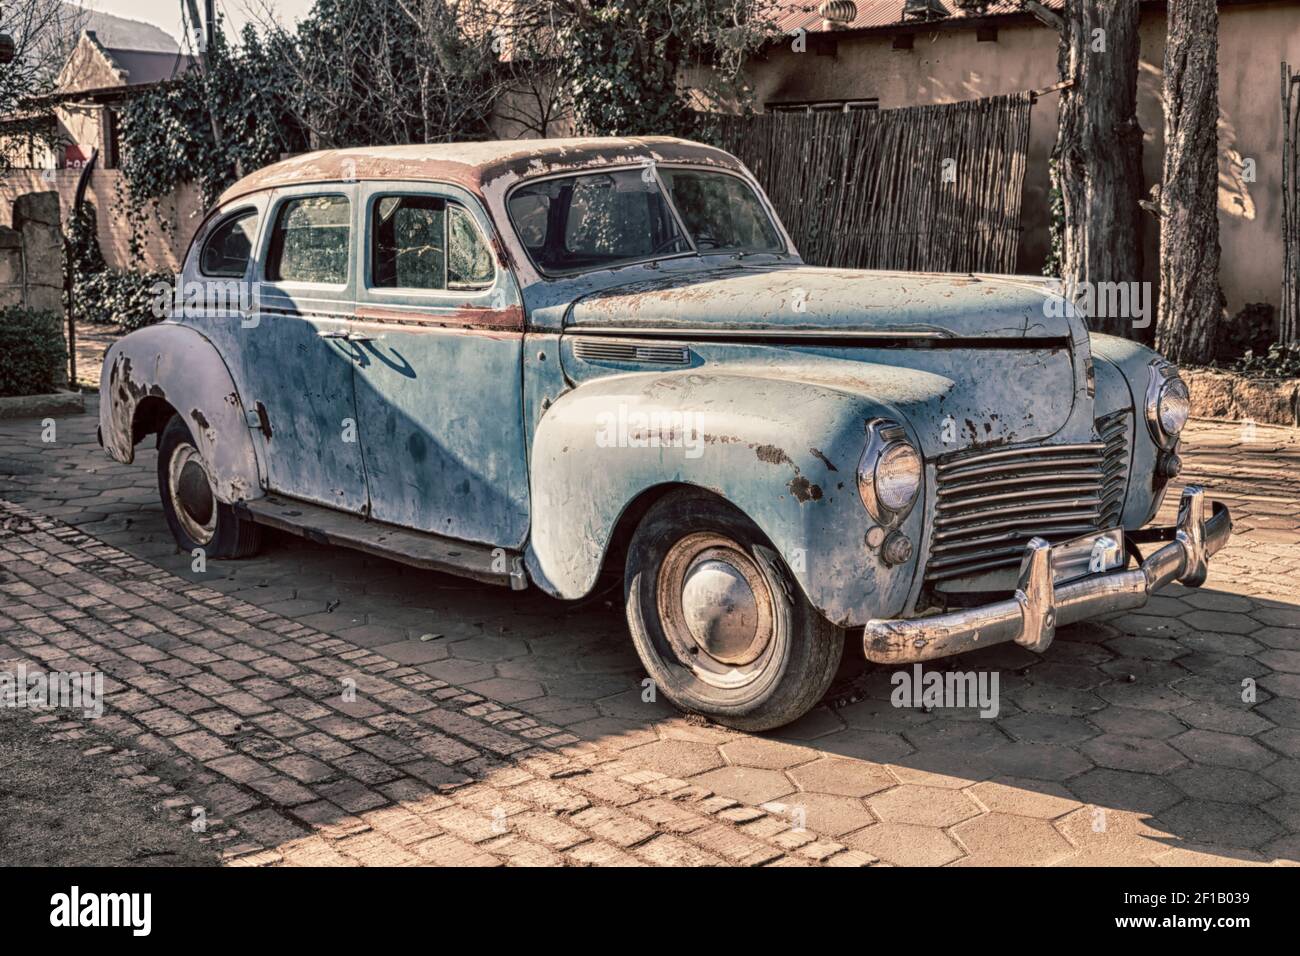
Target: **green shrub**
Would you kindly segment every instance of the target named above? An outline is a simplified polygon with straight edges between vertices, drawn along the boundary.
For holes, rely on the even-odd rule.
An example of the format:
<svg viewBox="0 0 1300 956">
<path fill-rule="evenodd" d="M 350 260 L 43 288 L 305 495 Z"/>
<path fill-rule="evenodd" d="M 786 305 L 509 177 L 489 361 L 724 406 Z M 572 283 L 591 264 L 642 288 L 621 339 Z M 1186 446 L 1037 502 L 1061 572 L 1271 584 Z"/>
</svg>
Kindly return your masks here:
<svg viewBox="0 0 1300 956">
<path fill-rule="evenodd" d="M 0 397 L 53 393 L 65 374 L 67 351 L 62 331 L 61 317 L 58 313 L 38 311 L 17 307 L 0 310 Z"/>
<path fill-rule="evenodd" d="M 1273 343 L 1263 355 L 1255 355 L 1253 351 L 1247 350 L 1243 356 L 1230 366 L 1232 370 L 1253 376 L 1273 378 L 1300 377 L 1300 345 L 1284 345 L 1280 343 Z"/>
<path fill-rule="evenodd" d="M 117 324 L 129 331 L 160 321 L 160 317 L 154 315 L 155 296 L 151 289 L 160 281 L 171 282 L 171 277 L 163 273 L 142 273 L 105 268 L 101 271 L 90 273 L 76 273 L 74 280 L 75 311 L 78 323 L 103 324 Z"/>
</svg>

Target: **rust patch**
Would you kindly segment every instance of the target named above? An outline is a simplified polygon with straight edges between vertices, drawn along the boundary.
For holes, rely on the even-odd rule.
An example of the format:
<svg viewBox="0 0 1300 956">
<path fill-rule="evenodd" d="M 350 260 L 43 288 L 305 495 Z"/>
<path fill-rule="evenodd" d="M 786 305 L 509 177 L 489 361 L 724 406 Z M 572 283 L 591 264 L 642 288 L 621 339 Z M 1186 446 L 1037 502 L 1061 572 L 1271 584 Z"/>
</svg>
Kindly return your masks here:
<svg viewBox="0 0 1300 956">
<path fill-rule="evenodd" d="M 524 328 L 524 317 L 522 307 L 512 306 L 502 309 L 478 308 L 456 308 L 431 312 L 422 312 L 372 306 L 358 306 L 355 313 L 358 319 L 374 323 L 501 332 L 521 332 Z"/>
<path fill-rule="evenodd" d="M 194 409 L 190 413 L 191 417 L 201 430 L 207 431 L 210 426 L 208 421 L 199 409 Z"/>
<path fill-rule="evenodd" d="M 811 454 L 822 462 L 830 472 L 837 472 L 838 470 L 834 464 L 830 461 L 826 455 L 816 448 L 810 448 L 809 450 Z"/>
<path fill-rule="evenodd" d="M 823 497 L 822 488 L 803 476 L 797 476 L 788 483 L 788 487 L 793 496 L 801 503 L 819 500 Z"/>
<path fill-rule="evenodd" d="M 761 445 L 755 447 L 755 454 L 758 459 L 767 463 L 777 465 L 784 464 L 795 465 L 789 457 L 785 451 L 773 445 Z"/>
</svg>

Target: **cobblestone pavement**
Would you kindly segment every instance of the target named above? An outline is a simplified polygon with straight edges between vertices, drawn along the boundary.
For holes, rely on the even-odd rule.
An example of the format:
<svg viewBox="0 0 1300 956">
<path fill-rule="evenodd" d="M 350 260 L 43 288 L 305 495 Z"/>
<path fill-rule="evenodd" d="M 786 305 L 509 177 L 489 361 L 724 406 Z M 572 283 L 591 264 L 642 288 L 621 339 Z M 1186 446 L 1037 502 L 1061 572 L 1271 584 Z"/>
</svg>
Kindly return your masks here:
<svg viewBox="0 0 1300 956">
<path fill-rule="evenodd" d="M 106 717 L 83 724 L 60 715 L 47 721 L 54 733 L 87 736 L 93 760 L 161 796 L 181 821 L 205 806 L 210 838 L 237 862 L 524 862 L 1017 864 L 1222 864 L 1300 861 L 1300 431 L 1195 422 L 1187 430 L 1186 479 L 1205 483 L 1233 509 L 1237 533 L 1200 590 L 1172 587 L 1140 611 L 1063 628 L 1045 656 L 1006 646 L 963 656 L 947 666 L 998 672 L 1002 706 L 995 720 L 972 711 L 892 708 L 889 672 L 856 664 L 852 648 L 826 704 L 778 734 L 747 735 L 681 717 L 663 703 L 643 703 L 639 668 L 614 593 L 571 606 L 529 591 L 515 594 L 275 535 L 259 558 L 194 569 L 171 543 L 156 496 L 153 451 L 143 446 L 133 467 L 110 463 L 95 444 L 92 416 L 60 420 L 55 443 L 42 443 L 40 422 L 9 422 L 0 427 L 0 497 L 30 510 L 8 510 L 1 550 L 0 658 L 16 653 L 67 669 L 84 659 L 116 682 Z M 346 677 L 356 680 L 356 703 L 339 697 Z"/>
</svg>

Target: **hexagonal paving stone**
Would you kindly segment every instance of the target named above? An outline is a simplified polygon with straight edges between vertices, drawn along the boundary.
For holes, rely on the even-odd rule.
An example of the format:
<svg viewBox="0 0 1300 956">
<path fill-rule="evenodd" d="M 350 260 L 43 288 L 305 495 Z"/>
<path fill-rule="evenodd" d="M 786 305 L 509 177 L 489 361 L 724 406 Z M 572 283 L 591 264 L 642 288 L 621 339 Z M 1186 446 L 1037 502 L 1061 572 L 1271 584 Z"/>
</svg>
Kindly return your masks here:
<svg viewBox="0 0 1300 956">
<path fill-rule="evenodd" d="M 1070 780 L 1066 786 L 1080 799 L 1093 806 L 1126 810 L 1147 814 L 1155 814 L 1185 799 L 1183 793 L 1160 777 L 1149 774 L 1122 771 L 1098 767 Z"/>
<path fill-rule="evenodd" d="M 1191 675 L 1175 661 L 1159 661 L 1141 660 L 1129 657 L 1121 657 L 1104 664 L 1099 668 L 1117 683 L 1139 683 L 1159 685 L 1170 684 Z"/>
<path fill-rule="evenodd" d="M 1270 665 L 1263 664 L 1255 657 L 1251 657 L 1201 652 L 1192 652 L 1179 659 L 1179 664 L 1194 674 L 1228 682 L 1239 682 L 1245 678 L 1258 678 L 1267 672 Z"/>
<path fill-rule="evenodd" d="M 1089 716 L 1089 721 L 1102 731 L 1123 736 L 1147 737 L 1157 739 L 1165 739 L 1184 731 L 1186 727 L 1180 721 L 1168 714 L 1150 710 L 1110 706 L 1104 710 Z"/>
<path fill-rule="evenodd" d="M 1284 792 L 1293 793 L 1300 793 L 1300 760 L 1289 758 L 1282 758 L 1260 771 L 1260 776 L 1277 786 Z"/>
<path fill-rule="evenodd" d="M 429 675 L 459 686 L 496 677 L 496 672 L 491 664 L 480 662 L 449 658 L 426 664 L 418 665 L 418 669 Z"/>
<path fill-rule="evenodd" d="M 1280 823 L 1285 828 L 1293 833 L 1300 832 L 1300 794 L 1288 793 L 1274 798 L 1262 804 L 1262 809 Z"/>
<path fill-rule="evenodd" d="M 1169 743 L 1191 759 L 1197 762 L 1248 770 L 1260 770 L 1277 758 L 1252 738 L 1197 729 L 1189 731 L 1170 739 Z"/>
<path fill-rule="evenodd" d="M 1074 744 L 1097 735 L 1099 731 L 1082 718 L 1061 715 L 1027 712 L 997 721 L 998 726 L 1017 740 L 1031 742 L 1055 744 Z"/>
<path fill-rule="evenodd" d="M 915 748 L 899 733 L 884 733 L 861 730 L 846 729 L 838 733 L 821 738 L 817 742 L 817 749 L 832 755 L 879 763 L 890 763 L 895 762 L 915 752 Z"/>
<path fill-rule="evenodd" d="M 1108 704 L 1091 691 L 1050 687 L 1046 685 L 1032 685 L 1012 693 L 1012 700 L 1025 711 L 1070 716 L 1086 716 L 1104 708 Z"/>
<path fill-rule="evenodd" d="M 1218 731 L 1225 733 L 1250 736 L 1271 728 L 1274 723 L 1255 712 L 1252 705 L 1242 703 L 1235 706 L 1199 701 L 1195 701 L 1177 709 L 1174 713 L 1180 719 L 1194 728 Z"/>
<path fill-rule="evenodd" d="M 1092 666 L 1050 661 L 1041 664 L 1032 670 L 1029 682 L 1055 687 L 1079 689 L 1091 689 L 1102 683 L 1108 678 Z"/>
<path fill-rule="evenodd" d="M 971 855 L 953 865 L 1010 866 L 1049 865 L 1068 858 L 1076 851 L 1047 821 L 1001 813 L 989 813 L 965 821 L 952 828 L 951 832 Z"/>
<path fill-rule="evenodd" d="M 842 730 L 846 725 L 838 715 L 827 707 L 823 706 L 815 708 L 796 721 L 781 728 L 775 735 L 781 739 L 796 741 L 812 741 L 829 734 Z"/>
<path fill-rule="evenodd" d="M 1288 673 L 1300 673 L 1300 650 L 1288 650 L 1273 648 L 1255 655 L 1256 660 L 1272 669 Z"/>
<path fill-rule="evenodd" d="M 536 682 L 497 677 L 477 682 L 466 685 L 466 689 L 484 696 L 498 703 L 511 704 L 532 700 L 543 696 L 544 692 L 542 685 Z"/>
<path fill-rule="evenodd" d="M 997 774 L 1036 780 L 1062 780 L 1087 770 L 1093 763 L 1076 748 L 1049 744 L 1018 742 L 1007 744 L 990 751 L 984 755 L 989 767 Z"/>
<path fill-rule="evenodd" d="M 529 654 L 527 643 L 521 639 L 496 636 L 480 636 L 452 642 L 449 646 L 451 655 L 461 659 L 494 663 Z"/>
<path fill-rule="evenodd" d="M 1142 773 L 1164 774 L 1186 762 L 1184 757 L 1164 742 L 1151 738 L 1106 734 L 1086 743 L 1082 748 L 1099 766 Z"/>
<path fill-rule="evenodd" d="M 837 713 L 849 727 L 878 732 L 896 732 L 905 730 L 934 720 L 935 716 L 920 709 L 895 707 L 886 700 L 866 699 L 839 709 Z"/>
<path fill-rule="evenodd" d="M 884 821 L 934 827 L 947 827 L 981 813 L 980 808 L 961 791 L 907 784 L 870 797 L 867 802 L 873 812 Z"/>
<path fill-rule="evenodd" d="M 758 805 L 779 800 L 795 792 L 795 786 L 780 771 L 733 766 L 720 768 L 695 777 L 691 782 L 711 790 L 718 794 L 752 805 Z"/>
<path fill-rule="evenodd" d="M 640 766 L 659 771 L 673 777 L 687 778 L 725 765 L 716 745 L 673 740 L 660 740 L 655 742 L 626 751 L 627 758 Z"/>
<path fill-rule="evenodd" d="M 1138 709 L 1148 709 L 1163 712 L 1168 712 L 1187 702 L 1177 691 L 1167 686 L 1134 682 L 1112 682 L 1097 689 L 1097 695 L 1114 705 Z"/>
<path fill-rule="evenodd" d="M 761 769 L 781 770 L 809 762 L 818 758 L 820 754 L 817 749 L 785 743 L 768 737 L 746 736 L 722 745 L 721 750 L 728 763 L 733 765 Z"/>
<path fill-rule="evenodd" d="M 1200 800 L 1187 800 L 1162 812 L 1156 817 L 1155 822 L 1183 841 L 1250 848 L 1258 846 L 1272 839 L 1280 833 L 1281 829 L 1277 822 L 1255 807 Z"/>
<path fill-rule="evenodd" d="M 1052 820 L 1080 807 L 1080 803 L 1064 786 L 1052 783 L 1011 778 L 997 778 L 974 785 L 968 791 L 987 811 Z"/>
<path fill-rule="evenodd" d="M 965 754 L 984 753 L 1007 742 L 1007 738 L 989 721 L 970 722 L 942 718 L 933 722 L 906 730 L 903 735 L 919 750 L 927 754 L 939 751 L 958 751 Z"/>
<path fill-rule="evenodd" d="M 1179 692 L 1189 699 L 1216 703 L 1228 706 L 1241 705 L 1244 687 L 1241 681 L 1226 680 L 1201 676 L 1189 676 L 1174 685 Z M 1262 683 L 1257 682 L 1255 687 L 1256 705 L 1265 702 L 1273 696 L 1264 687 Z M 1274 676 L 1270 674 L 1260 678 L 1260 682 Z"/>
<path fill-rule="evenodd" d="M 679 713 L 662 695 L 656 694 L 654 700 L 646 701 L 643 687 L 637 687 L 618 694 L 598 700 L 594 703 L 601 713 L 614 717 L 637 721 L 647 721 L 674 717 Z"/>
<path fill-rule="evenodd" d="M 864 797 L 895 786 L 898 781 L 884 768 L 860 761 L 837 758 L 823 758 L 789 770 L 788 775 L 802 790 L 851 797 Z"/>
<path fill-rule="evenodd" d="M 1281 789 L 1259 774 L 1243 770 L 1199 764 L 1177 769 L 1166 778 L 1191 798 L 1218 802 L 1257 805 L 1279 794 Z"/>
<path fill-rule="evenodd" d="M 1201 631 L 1219 632 L 1233 634 L 1248 634 L 1261 626 L 1257 621 L 1244 614 L 1219 611 L 1194 610 L 1180 619 Z M 1245 606 L 1249 608 L 1249 602 L 1244 602 Z"/>
<path fill-rule="evenodd" d="M 1288 757 L 1300 758 L 1300 730 L 1288 727 L 1278 727 L 1260 735 L 1257 739 L 1264 744 Z"/>
<path fill-rule="evenodd" d="M 962 849 L 941 830 L 933 827 L 883 822 L 840 838 L 846 845 L 869 853 L 896 866 L 941 866 L 959 859 L 963 853 Z"/>
<path fill-rule="evenodd" d="M 781 798 L 775 802 L 779 807 L 773 806 L 773 802 L 766 803 L 766 808 L 797 824 L 802 820 L 808 830 L 822 835 L 834 837 L 869 826 L 876 821 L 858 799 L 820 793 L 798 792 Z"/>
<path fill-rule="evenodd" d="M 1254 640 L 1263 645 L 1268 647 L 1287 650 L 1300 650 L 1300 628 L 1264 627 L 1250 635 Z"/>
<path fill-rule="evenodd" d="M 1150 861 L 1154 855 L 1165 852 L 1168 847 L 1168 836 L 1161 830 L 1152 826 L 1147 814 L 1092 805 L 1083 807 L 1051 822 L 1053 827 L 1079 850 L 1077 854 L 1059 862 L 1062 866 L 1114 866 L 1153 865 Z"/>
</svg>

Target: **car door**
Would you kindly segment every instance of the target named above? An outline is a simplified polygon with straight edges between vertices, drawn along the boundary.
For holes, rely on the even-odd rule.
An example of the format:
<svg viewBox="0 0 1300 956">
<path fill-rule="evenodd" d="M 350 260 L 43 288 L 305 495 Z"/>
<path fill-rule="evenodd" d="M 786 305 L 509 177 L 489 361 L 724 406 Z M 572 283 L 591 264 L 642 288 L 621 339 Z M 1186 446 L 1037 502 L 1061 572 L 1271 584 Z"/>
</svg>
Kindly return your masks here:
<svg viewBox="0 0 1300 956">
<path fill-rule="evenodd" d="M 356 332 L 365 337 L 356 367 L 356 403 L 373 518 L 460 539 L 511 548 L 522 546 L 528 527 L 526 447 L 522 407 L 523 316 L 516 283 L 493 251 L 491 224 L 476 198 L 458 187 L 421 183 L 374 183 L 363 186 L 364 255 L 359 274 Z"/>
<path fill-rule="evenodd" d="M 352 380 L 359 346 L 351 337 L 355 304 L 357 187 L 351 183 L 277 189 L 272 196 L 259 247 L 259 283 L 254 323 L 240 332 L 239 363 L 245 408 L 255 413 L 263 437 L 267 484 L 272 491 L 357 514 L 368 513 L 368 500 Z"/>
</svg>

